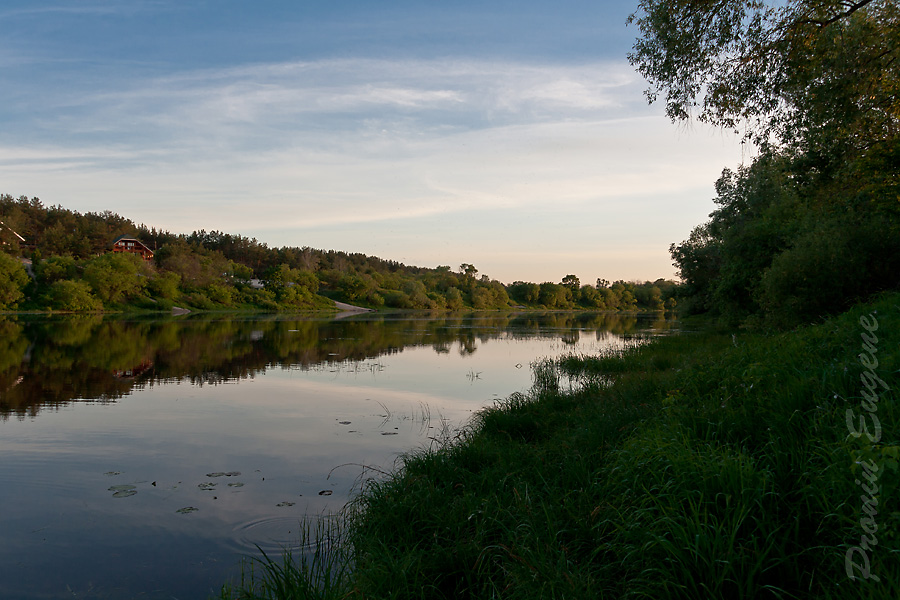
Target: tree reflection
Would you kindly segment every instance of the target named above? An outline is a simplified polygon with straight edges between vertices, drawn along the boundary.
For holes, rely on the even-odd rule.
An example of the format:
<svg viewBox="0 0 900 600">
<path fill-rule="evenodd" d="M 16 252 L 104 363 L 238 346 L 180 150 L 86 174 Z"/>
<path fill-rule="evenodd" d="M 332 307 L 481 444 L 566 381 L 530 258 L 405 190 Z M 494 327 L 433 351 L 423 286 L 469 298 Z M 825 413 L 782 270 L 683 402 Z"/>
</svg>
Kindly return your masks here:
<svg viewBox="0 0 900 600">
<path fill-rule="evenodd" d="M 83 316 L 63 318 L 14 316 L 0 318 L 0 418 L 36 416 L 41 410 L 77 401 L 111 402 L 143 387 L 178 381 L 207 385 L 252 377 L 270 368 L 314 368 L 343 363 L 359 363 L 411 347 L 432 347 L 436 353 L 449 353 L 455 345 L 459 354 L 474 354 L 480 345 L 502 337 L 510 339 L 549 338 L 572 344 L 586 332 L 594 333 L 598 339 L 634 333 L 649 327 L 659 331 L 673 326 L 673 321 L 655 315 L 652 320 L 631 314 L 595 313 L 443 313 L 427 314 L 372 313 L 336 320 L 280 315 L 227 316 L 191 315 L 186 318 L 113 318 L 98 316 Z"/>
</svg>

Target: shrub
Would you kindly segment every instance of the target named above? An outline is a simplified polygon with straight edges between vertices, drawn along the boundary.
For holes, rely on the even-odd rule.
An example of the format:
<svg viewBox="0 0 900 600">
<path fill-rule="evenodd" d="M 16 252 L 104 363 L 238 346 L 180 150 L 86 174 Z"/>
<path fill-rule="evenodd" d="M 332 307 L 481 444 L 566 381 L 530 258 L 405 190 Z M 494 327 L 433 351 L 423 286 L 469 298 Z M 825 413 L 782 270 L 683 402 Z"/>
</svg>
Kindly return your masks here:
<svg viewBox="0 0 900 600">
<path fill-rule="evenodd" d="M 233 294 L 231 288 L 221 285 L 213 283 L 206 287 L 206 293 L 211 300 L 216 303 L 227 306 L 231 306 L 233 302 Z"/>
<path fill-rule="evenodd" d="M 76 279 L 76 262 L 74 258 L 70 256 L 53 256 L 46 260 L 35 263 L 35 268 L 37 281 L 43 285 L 48 285 L 60 280 L 67 279 Z"/>
<path fill-rule="evenodd" d="M 54 310 L 78 312 L 86 312 L 102 310 L 103 304 L 91 292 L 91 288 L 86 282 L 63 279 L 52 283 L 43 298 L 45 306 Z"/>
<path fill-rule="evenodd" d="M 759 303 L 771 320 L 780 325 L 791 325 L 836 312 L 877 291 L 898 286 L 897 275 L 900 270 L 900 241 L 883 230 L 883 226 L 875 223 L 856 224 L 842 220 L 831 220 L 800 236 L 791 248 L 775 257 L 770 267 L 764 272 L 757 294 Z"/>
<path fill-rule="evenodd" d="M 119 253 L 109 253 L 92 260 L 85 266 L 84 277 L 96 295 L 105 303 L 115 303 L 125 300 L 140 293 L 145 285 L 145 279 L 140 272 L 146 268 L 141 259 L 131 254 Z"/>
<path fill-rule="evenodd" d="M 177 297 L 179 293 L 179 285 L 181 281 L 181 276 L 173 272 L 168 271 L 159 273 L 148 282 L 148 290 L 157 298 L 173 299 Z"/>
<path fill-rule="evenodd" d="M 0 310 L 5 310 L 17 308 L 18 303 L 24 296 L 23 289 L 28 282 L 29 278 L 21 262 L 5 253 L 0 251 Z"/>
</svg>

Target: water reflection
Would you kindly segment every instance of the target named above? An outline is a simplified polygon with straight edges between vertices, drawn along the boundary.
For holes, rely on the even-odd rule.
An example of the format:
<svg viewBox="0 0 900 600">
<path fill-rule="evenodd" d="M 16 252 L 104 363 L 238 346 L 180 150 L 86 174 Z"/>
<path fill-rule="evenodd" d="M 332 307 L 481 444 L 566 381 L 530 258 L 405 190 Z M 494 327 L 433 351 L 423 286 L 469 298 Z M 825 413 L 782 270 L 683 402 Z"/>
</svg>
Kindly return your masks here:
<svg viewBox="0 0 900 600">
<path fill-rule="evenodd" d="M 530 362 L 545 356 L 603 351 L 626 335 L 666 330 L 675 324 L 653 316 L 560 313 L 362 314 L 342 319 L 290 316 L 193 316 L 163 319 L 0 317 L 0 492 L 4 518 L 0 547 L 0 598 L 31 599 L 69 597 L 111 600 L 134 598 L 206 598 L 239 572 L 240 557 L 261 549 L 272 554 L 298 543 L 298 527 L 303 516 L 338 512 L 364 479 L 390 470 L 399 454 L 454 434 L 472 413 L 531 384 Z"/>
<path fill-rule="evenodd" d="M 188 381 L 199 386 L 252 378 L 272 367 L 311 369 L 343 363 L 358 363 L 414 347 L 430 347 L 438 354 L 475 354 L 481 344 L 500 337 L 515 339 L 553 338 L 574 346 L 586 332 L 600 338 L 630 334 L 640 329 L 667 330 L 673 325 L 660 314 L 648 321 L 646 316 L 597 313 L 528 313 L 504 313 L 366 314 L 339 319 L 275 315 L 259 317 L 193 315 L 169 319 L 147 318 L 129 319 L 95 316 L 56 318 L 16 316 L 0 317 L 0 419 L 35 417 L 44 409 L 78 401 L 111 402 L 139 389 L 167 382 Z"/>
</svg>

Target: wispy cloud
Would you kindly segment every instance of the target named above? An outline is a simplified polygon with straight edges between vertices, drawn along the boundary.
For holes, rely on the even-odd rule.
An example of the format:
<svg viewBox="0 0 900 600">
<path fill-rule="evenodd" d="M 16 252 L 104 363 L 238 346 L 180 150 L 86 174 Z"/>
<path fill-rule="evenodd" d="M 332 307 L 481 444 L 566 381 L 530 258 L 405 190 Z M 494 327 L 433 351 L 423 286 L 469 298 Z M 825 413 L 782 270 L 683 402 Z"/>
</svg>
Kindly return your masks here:
<svg viewBox="0 0 900 600">
<path fill-rule="evenodd" d="M 665 201 L 707 188 L 737 147 L 731 139 L 676 133 L 655 108 L 646 108 L 640 93 L 643 83 L 623 61 L 564 66 L 504 61 L 343 59 L 251 65 L 147 77 L 125 71 L 97 86 L 76 85 L 53 94 L 35 94 L 32 104 L 10 108 L 15 124 L 0 143 L 0 175 L 9 193 L 35 195 L 85 211 L 111 209 L 140 221 L 178 231 L 206 228 L 271 238 L 270 243 L 303 245 L 295 236 L 322 235 L 329 247 L 343 247 L 338 230 L 352 228 L 358 251 L 398 250 L 396 231 L 414 223 L 450 222 L 465 215 L 483 215 L 471 235 L 494 228 L 490 243 L 470 237 L 466 243 L 473 253 L 513 248 L 533 250 L 516 236 L 536 236 L 545 222 L 524 223 L 518 232 L 503 225 L 505 219 L 549 206 L 576 219 L 639 219 L 636 200 L 658 197 Z M 427 239 L 417 239 L 419 255 L 432 259 L 441 252 L 424 250 L 443 234 L 435 232 Z M 671 207 L 663 205 L 658 214 L 671 214 Z M 610 250 L 609 241 L 596 246 Z"/>
</svg>

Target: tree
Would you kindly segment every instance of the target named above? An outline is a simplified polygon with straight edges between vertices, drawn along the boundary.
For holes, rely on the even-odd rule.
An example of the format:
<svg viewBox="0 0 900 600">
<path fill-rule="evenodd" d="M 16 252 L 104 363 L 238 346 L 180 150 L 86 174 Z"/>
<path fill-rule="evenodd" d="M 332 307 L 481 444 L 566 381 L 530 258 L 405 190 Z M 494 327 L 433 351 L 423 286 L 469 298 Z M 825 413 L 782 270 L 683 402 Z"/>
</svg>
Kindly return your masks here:
<svg viewBox="0 0 900 600">
<path fill-rule="evenodd" d="M 177 273 L 169 271 L 159 273 L 148 281 L 148 288 L 153 296 L 164 299 L 175 299 L 179 292 L 179 285 L 181 281 L 181 277 Z"/>
<path fill-rule="evenodd" d="M 125 300 L 136 295 L 142 291 L 146 283 L 146 278 L 142 272 L 146 268 L 142 260 L 133 254 L 123 253 L 109 253 L 94 259 L 86 264 L 84 272 L 84 279 L 90 286 L 96 296 L 104 302 L 115 303 Z"/>
<path fill-rule="evenodd" d="M 264 275 L 266 290 L 272 292 L 278 302 L 295 306 L 313 303 L 313 296 L 318 290 L 318 280 L 314 274 L 297 269 L 292 269 L 286 264 L 279 265 L 269 268 Z"/>
<path fill-rule="evenodd" d="M 103 308 L 102 304 L 91 292 L 90 286 L 86 282 L 63 279 L 52 283 L 43 299 L 46 306 L 56 310 L 75 312 L 84 312 L 97 311 Z"/>
<path fill-rule="evenodd" d="M 570 306 L 569 291 L 565 286 L 549 282 L 540 283 L 539 290 L 539 300 L 541 304 L 547 308 L 567 308 Z"/>
<path fill-rule="evenodd" d="M 464 303 L 462 294 L 459 288 L 451 287 L 446 290 L 445 297 L 446 307 L 451 310 L 459 310 L 464 307 Z"/>
<path fill-rule="evenodd" d="M 577 293 L 580 287 L 580 281 L 578 277 L 573 274 L 568 274 L 561 280 L 561 284 L 565 286 L 570 289 L 573 294 L 573 297 L 577 298 Z"/>
<path fill-rule="evenodd" d="M 786 2 L 755 0 L 642 0 L 628 23 L 636 23 L 642 33 L 628 58 L 651 84 L 645 95 L 651 103 L 664 95 L 667 115 L 676 122 L 695 116 L 701 121 L 733 129 L 745 126 L 748 137 L 763 146 L 773 140 L 817 152 L 838 146 L 860 149 L 897 135 L 900 89 L 900 12 L 894 0 L 790 0 Z"/>
<path fill-rule="evenodd" d="M 583 305 L 592 308 L 600 308 L 598 309 L 606 308 L 603 295 L 594 287 L 589 285 L 581 286 L 579 293 L 579 302 Z"/>
<path fill-rule="evenodd" d="M 474 280 L 479 270 L 472 264 L 466 263 L 462 263 L 459 268 L 460 273 L 464 275 L 468 279 Z"/>
<path fill-rule="evenodd" d="M 9 310 L 17 307 L 18 303 L 24 296 L 23 289 L 28 282 L 29 278 L 25 269 L 20 261 L 9 255 L 4 252 L 0 251 L 0 310 Z"/>
<path fill-rule="evenodd" d="M 376 290 L 377 285 L 370 275 L 354 275 L 348 274 L 342 276 L 338 283 L 338 288 L 346 299 L 351 302 L 367 298 L 370 294 Z"/>
<path fill-rule="evenodd" d="M 540 295 L 540 286 L 536 283 L 517 281 L 510 286 L 508 293 L 514 300 L 523 304 L 534 304 L 538 303 Z"/>
<path fill-rule="evenodd" d="M 35 268 L 37 281 L 42 285 L 48 285 L 60 280 L 76 278 L 76 262 L 74 258 L 70 256 L 52 256 L 45 260 L 34 264 Z"/>
</svg>

